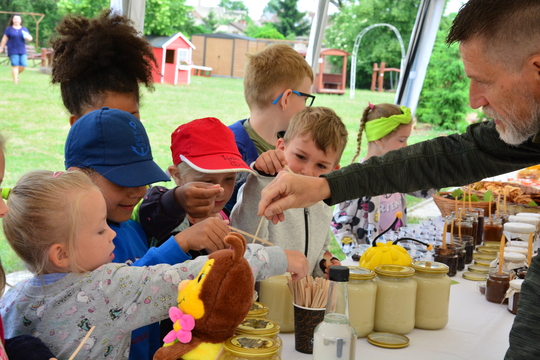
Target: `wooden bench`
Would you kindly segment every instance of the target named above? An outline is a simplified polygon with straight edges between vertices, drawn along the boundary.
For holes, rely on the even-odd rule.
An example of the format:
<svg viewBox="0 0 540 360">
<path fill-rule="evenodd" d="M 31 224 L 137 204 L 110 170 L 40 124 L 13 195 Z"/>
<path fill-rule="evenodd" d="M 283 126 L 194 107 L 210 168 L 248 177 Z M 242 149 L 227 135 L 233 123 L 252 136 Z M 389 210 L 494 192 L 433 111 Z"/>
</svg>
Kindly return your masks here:
<svg viewBox="0 0 540 360">
<path fill-rule="evenodd" d="M 192 71 L 192 75 L 197 76 L 204 76 L 208 77 L 211 76 L 212 68 L 203 66 L 191 65 Z"/>
<path fill-rule="evenodd" d="M 29 65 L 31 60 L 32 61 L 32 66 L 36 68 L 37 65 L 42 63 L 42 54 L 37 52 L 36 51 L 35 47 L 32 45 L 27 44 L 26 47 L 27 57 Z M 4 64 L 7 66 L 11 65 L 10 64 L 9 58 L 7 54 L 7 45 L 4 50 L 5 51 L 0 54 L 0 64 Z"/>
</svg>

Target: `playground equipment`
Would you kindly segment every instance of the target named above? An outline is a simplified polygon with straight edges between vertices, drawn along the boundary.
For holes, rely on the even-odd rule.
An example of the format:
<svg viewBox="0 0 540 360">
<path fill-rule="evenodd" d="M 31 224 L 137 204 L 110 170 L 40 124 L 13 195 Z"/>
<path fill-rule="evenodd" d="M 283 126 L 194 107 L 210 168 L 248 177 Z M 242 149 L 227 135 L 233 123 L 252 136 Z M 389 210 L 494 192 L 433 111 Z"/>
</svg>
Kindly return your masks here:
<svg viewBox="0 0 540 360">
<path fill-rule="evenodd" d="M 379 69 L 377 62 L 373 64 L 372 80 L 371 85 L 371 90 L 373 93 L 377 87 L 379 93 L 384 91 L 383 84 L 384 86 L 384 75 L 386 72 L 390 72 L 390 89 L 394 89 L 394 81 L 393 77 L 392 72 L 395 72 L 399 77 L 400 69 L 394 68 L 386 68 L 386 63 L 381 61 L 381 65 Z M 379 76 L 376 75 L 379 73 Z M 397 85 L 397 78 L 396 83 Z"/>
</svg>

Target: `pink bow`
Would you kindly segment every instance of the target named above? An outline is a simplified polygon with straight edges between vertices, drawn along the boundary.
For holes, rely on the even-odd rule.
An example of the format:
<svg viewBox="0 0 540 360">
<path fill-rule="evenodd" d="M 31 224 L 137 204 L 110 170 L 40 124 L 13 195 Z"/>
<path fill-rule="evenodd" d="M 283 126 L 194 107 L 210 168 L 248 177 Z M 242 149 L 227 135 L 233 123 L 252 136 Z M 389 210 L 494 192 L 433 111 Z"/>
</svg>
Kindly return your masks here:
<svg viewBox="0 0 540 360">
<path fill-rule="evenodd" d="M 169 316 L 173 323 L 173 329 L 163 339 L 164 343 L 172 343 L 178 341 L 182 343 L 188 343 L 192 340 L 192 335 L 191 330 L 193 330 L 195 323 L 194 317 L 188 314 L 183 314 L 179 308 L 175 307 L 171 307 L 169 310 Z"/>
</svg>

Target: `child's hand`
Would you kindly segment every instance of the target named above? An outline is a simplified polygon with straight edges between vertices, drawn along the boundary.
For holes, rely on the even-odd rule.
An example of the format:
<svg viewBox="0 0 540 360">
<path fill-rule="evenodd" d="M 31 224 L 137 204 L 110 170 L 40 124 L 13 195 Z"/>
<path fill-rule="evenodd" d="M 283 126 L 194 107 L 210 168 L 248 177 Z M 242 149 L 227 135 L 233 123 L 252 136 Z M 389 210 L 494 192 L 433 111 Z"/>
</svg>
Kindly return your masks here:
<svg viewBox="0 0 540 360">
<path fill-rule="evenodd" d="M 201 182 L 191 182 L 181 186 L 180 186 L 175 189 L 174 196 L 177 203 L 185 210 L 187 214 L 193 218 L 204 218 L 208 216 L 215 206 L 215 198 L 223 194 L 224 190 L 220 185 Z"/>
<path fill-rule="evenodd" d="M 199 251 L 200 250 L 205 249 L 210 253 L 217 250 L 229 248 L 229 245 L 224 242 L 224 238 L 230 231 L 228 225 L 228 220 L 222 220 L 215 217 L 211 217 L 202 221 L 175 235 L 175 239 L 184 252 L 191 250 Z"/>
<path fill-rule="evenodd" d="M 270 175 L 274 175 L 281 171 L 287 163 L 285 159 L 284 154 L 282 150 L 277 149 L 275 150 L 270 150 L 265 152 L 258 157 L 255 163 L 255 168 L 258 170 Z"/>
<path fill-rule="evenodd" d="M 290 272 L 292 280 L 295 281 L 299 280 L 307 276 L 309 272 L 310 266 L 309 268 L 309 263 L 306 257 L 302 252 L 295 250 L 287 250 L 283 249 L 287 257 L 288 264 L 287 268 L 287 272 Z"/>
</svg>

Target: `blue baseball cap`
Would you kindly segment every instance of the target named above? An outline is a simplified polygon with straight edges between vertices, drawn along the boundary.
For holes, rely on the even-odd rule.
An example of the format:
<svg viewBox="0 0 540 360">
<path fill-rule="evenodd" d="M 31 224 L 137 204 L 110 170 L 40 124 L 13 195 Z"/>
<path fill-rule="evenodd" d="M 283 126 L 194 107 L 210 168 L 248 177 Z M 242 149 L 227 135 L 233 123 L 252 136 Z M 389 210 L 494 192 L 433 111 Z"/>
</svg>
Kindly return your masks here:
<svg viewBox="0 0 540 360">
<path fill-rule="evenodd" d="M 118 185 L 126 187 L 136 187 L 148 185 L 160 181 L 169 181 L 170 179 L 153 160 L 150 143 L 144 127 L 138 118 L 125 111 L 104 107 L 101 109 L 93 111 L 83 116 L 74 123 L 68 134 L 65 145 L 65 168 L 75 167 L 82 168 L 92 168 L 108 180 Z"/>
</svg>

